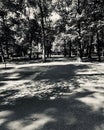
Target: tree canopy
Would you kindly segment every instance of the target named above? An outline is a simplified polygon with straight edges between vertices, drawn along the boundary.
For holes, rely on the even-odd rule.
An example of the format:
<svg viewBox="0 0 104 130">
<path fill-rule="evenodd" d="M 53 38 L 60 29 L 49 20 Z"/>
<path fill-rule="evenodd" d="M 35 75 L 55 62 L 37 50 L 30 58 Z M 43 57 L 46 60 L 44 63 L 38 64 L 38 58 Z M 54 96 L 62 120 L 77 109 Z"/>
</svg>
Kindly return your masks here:
<svg viewBox="0 0 104 130">
<path fill-rule="evenodd" d="M 104 51 L 104 36 L 103 38 L 104 32 L 104 1 L 102 0 L 56 0 L 58 1 L 52 0 L 0 0 L 0 54 L 3 62 L 4 60 L 5 62 L 5 57 L 9 58 L 13 56 L 14 55 L 20 56 L 24 56 L 29 55 L 30 59 L 31 58 L 36 54 L 40 52 L 41 52 L 42 58 L 44 62 L 46 59 L 46 54 L 48 53 L 52 53 L 52 47 L 53 49 L 54 47 L 53 52 L 55 51 L 57 47 L 61 49 L 58 50 L 65 54 L 64 56 L 68 56 L 75 55 L 80 57 L 81 59 L 86 56 L 87 57 L 91 59 L 93 54 L 97 54 L 95 55 L 98 56 L 98 60 L 101 61 L 101 56 L 103 55 Z M 37 50 L 34 48 L 38 48 Z"/>
</svg>

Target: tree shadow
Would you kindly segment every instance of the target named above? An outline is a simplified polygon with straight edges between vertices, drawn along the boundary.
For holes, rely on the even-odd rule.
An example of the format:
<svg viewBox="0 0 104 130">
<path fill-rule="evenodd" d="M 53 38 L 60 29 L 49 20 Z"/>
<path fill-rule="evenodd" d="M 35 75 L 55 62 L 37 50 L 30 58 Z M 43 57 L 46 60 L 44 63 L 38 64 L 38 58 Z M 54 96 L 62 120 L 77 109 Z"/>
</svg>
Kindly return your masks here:
<svg viewBox="0 0 104 130">
<path fill-rule="evenodd" d="M 7 72 L 9 71 L 3 72 L 0 74 L 0 81 L 12 81 L 23 80 L 27 79 L 26 80 L 30 77 L 28 76 L 35 75 L 33 74 L 40 72 L 38 70 L 34 69 L 33 70 L 31 66 L 30 68 L 28 67 L 22 67 L 12 72 Z"/>
<path fill-rule="evenodd" d="M 5 100 L 6 100 L 10 97 L 16 95 L 16 93 L 20 90 L 6 90 L 2 92 L 0 92 L 0 104 L 4 103 L 2 104 L 4 104 Z M 12 100 L 12 99 L 11 98 L 11 100 Z M 9 102 L 9 101 L 8 100 L 8 102 Z"/>
<path fill-rule="evenodd" d="M 42 80 L 44 79 L 48 80 L 46 79 L 50 80 L 50 81 L 63 79 L 64 80 L 70 79 L 74 76 L 76 75 L 76 71 L 81 69 L 81 72 L 84 68 L 84 70 L 90 68 L 86 65 L 77 65 L 70 64 L 66 65 L 62 65 L 48 66 L 48 70 L 44 71 L 33 80 Z M 44 69 L 46 68 L 45 66 Z"/>
<path fill-rule="evenodd" d="M 48 97 L 53 95 L 58 95 L 59 93 L 59 97 L 61 93 L 67 93 L 72 92 L 73 89 L 78 89 L 76 88 L 80 87 L 80 85 L 77 80 L 78 78 L 76 72 L 79 70 L 85 70 L 89 68 L 87 65 L 77 65 L 70 64 L 66 65 L 63 66 L 63 65 L 48 66 L 47 70 L 45 66 L 44 69 L 45 70 L 47 71 L 41 71 L 41 73 L 34 78 L 32 79 L 34 83 L 37 82 L 41 83 L 40 84 L 39 88 L 40 87 L 41 90 L 41 85 L 43 85 L 50 86 L 49 91 L 47 90 L 48 92 L 42 94 L 45 96 L 49 95 L 48 96 Z"/>
<path fill-rule="evenodd" d="M 8 67 L 4 68 L 6 67 L 2 67 L 1 66 L 0 71 L 3 70 L 10 70 L 16 68 L 14 67 Z"/>
<path fill-rule="evenodd" d="M 95 91 L 85 90 L 84 88 L 82 92 L 73 93 L 70 89 L 70 87 L 74 86 L 74 90 L 81 86 L 77 80 L 80 76 L 81 78 L 86 77 L 91 80 L 92 80 L 94 75 L 90 74 L 76 74 L 77 71 L 87 70 L 90 67 L 87 65 L 74 65 L 68 64 L 70 65 L 63 65 L 47 66 L 35 68 L 30 67 L 22 67 L 18 69 L 18 71 L 12 73 L 19 73 L 19 77 L 18 80 L 28 78 L 34 74 L 39 73 L 37 76 L 32 78 L 33 83 L 35 88 L 35 82 L 42 83 L 44 83 L 45 91 L 37 94 L 38 95 L 34 94 L 34 96 L 30 95 L 29 96 L 20 98 L 20 97 L 16 98 L 16 99 L 13 104 L 0 104 L 0 126 L 1 130 L 25 130 L 23 129 L 30 130 L 91 130 L 104 129 L 104 115 L 103 104 L 99 108 L 99 109 L 95 111 L 92 107 L 78 99 L 81 98 L 91 97 L 96 98 L 92 96 L 94 95 Z M 20 90 L 6 90 L 0 93 L 1 96 L 0 99 L 2 102 L 6 99 L 10 97 L 16 96 L 16 94 Z M 52 88 L 47 89 L 49 85 L 55 85 L 51 87 Z M 6 76 L 8 77 L 12 74 L 8 73 L 8 75 L 4 75 L 4 77 Z M 40 91 L 43 86 L 39 86 Z M 96 76 L 100 76 L 100 73 L 99 75 L 97 74 Z"/>
<path fill-rule="evenodd" d="M 75 94 L 71 96 L 66 96 L 66 98 L 57 98 L 54 100 L 49 100 L 42 98 L 41 99 L 37 97 L 28 97 L 17 99 L 14 105 L 4 105 L 0 106 L 0 110 L 6 112 L 7 110 L 12 112 L 13 113 L 4 117 L 0 117 L 0 119 L 5 119 L 7 120 L 2 123 L 1 128 L 3 130 L 11 130 L 16 129 L 14 130 L 22 129 L 20 130 L 28 128 L 30 130 L 69 130 L 67 129 L 74 130 L 96 130 L 97 128 L 102 129 L 104 128 L 102 125 L 104 122 L 104 116 L 102 113 L 102 109 L 95 111 L 88 106 L 84 103 L 78 100 L 76 100 L 80 97 L 86 97 L 90 95 L 91 95 L 91 93 L 87 91 L 83 91 L 78 94 Z M 16 123 L 16 121 L 18 125 L 16 126 L 13 125 L 13 123 Z"/>
<path fill-rule="evenodd" d="M 7 84 L 5 83 L 0 82 L 0 87 L 4 86 L 5 85 Z"/>
</svg>

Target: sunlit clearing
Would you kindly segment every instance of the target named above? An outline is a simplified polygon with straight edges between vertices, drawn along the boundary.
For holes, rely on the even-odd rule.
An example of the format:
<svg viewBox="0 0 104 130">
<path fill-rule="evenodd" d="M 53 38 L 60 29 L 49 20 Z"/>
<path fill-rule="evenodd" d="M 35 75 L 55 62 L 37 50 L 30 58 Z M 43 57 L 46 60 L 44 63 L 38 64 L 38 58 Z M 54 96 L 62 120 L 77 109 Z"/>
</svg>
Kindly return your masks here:
<svg viewBox="0 0 104 130">
<path fill-rule="evenodd" d="M 58 0 L 52 0 L 52 2 L 54 5 L 57 1 Z"/>
<path fill-rule="evenodd" d="M 11 111 L 1 111 L 0 114 L 0 118 L 6 117 L 14 113 Z"/>
<path fill-rule="evenodd" d="M 36 130 L 41 128 L 44 127 L 45 124 L 49 122 L 54 122 L 55 120 L 51 117 L 48 116 L 44 114 L 33 114 L 23 120 L 21 120 L 13 121 L 7 124 L 7 128 L 10 130 L 15 130 L 13 129 L 18 130 Z"/>
<path fill-rule="evenodd" d="M 11 74 L 8 78 L 9 79 L 15 79 L 19 78 L 19 73 L 13 73 L 15 74 Z"/>
<path fill-rule="evenodd" d="M 95 130 L 104 130 L 104 124 L 99 125 L 101 126 L 95 126 Z"/>
<path fill-rule="evenodd" d="M 7 121 L 7 117 L 8 117 L 12 114 L 14 113 L 10 111 L 1 111 L 0 114 L 0 125 L 1 125 Z"/>
<path fill-rule="evenodd" d="M 7 119 L 0 119 L 0 125 L 1 125 L 7 121 Z"/>
<path fill-rule="evenodd" d="M 80 98 L 76 99 L 82 102 L 91 107 L 92 110 L 97 111 L 100 109 L 104 109 L 104 97 L 98 93 L 94 93 L 92 96 Z"/>
</svg>

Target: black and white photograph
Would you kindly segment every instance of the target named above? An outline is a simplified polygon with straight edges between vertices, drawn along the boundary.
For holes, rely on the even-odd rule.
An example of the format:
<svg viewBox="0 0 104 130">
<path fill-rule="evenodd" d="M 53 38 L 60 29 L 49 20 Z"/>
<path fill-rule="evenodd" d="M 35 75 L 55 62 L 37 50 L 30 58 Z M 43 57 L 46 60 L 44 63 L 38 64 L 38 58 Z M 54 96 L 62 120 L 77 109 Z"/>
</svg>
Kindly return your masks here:
<svg viewBox="0 0 104 130">
<path fill-rule="evenodd" d="M 104 130 L 104 0 L 0 0 L 0 130 Z"/>
</svg>

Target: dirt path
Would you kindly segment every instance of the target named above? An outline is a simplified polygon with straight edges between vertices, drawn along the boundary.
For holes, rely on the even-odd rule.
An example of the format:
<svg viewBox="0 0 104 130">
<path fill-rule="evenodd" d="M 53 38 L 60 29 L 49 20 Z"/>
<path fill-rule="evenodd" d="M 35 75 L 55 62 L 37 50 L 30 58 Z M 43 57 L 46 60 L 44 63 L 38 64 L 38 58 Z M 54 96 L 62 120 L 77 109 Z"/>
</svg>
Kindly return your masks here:
<svg viewBox="0 0 104 130">
<path fill-rule="evenodd" d="M 50 63 L 42 64 L 18 65 L 11 68 L 9 66 L 7 70 L 3 70 L 1 65 L 0 82 L 0 124 L 1 130 L 59 130 L 104 130 L 104 64 L 102 63 L 98 64 L 98 63 L 93 64 L 89 63 L 84 63 L 54 62 L 53 64 Z"/>
</svg>

